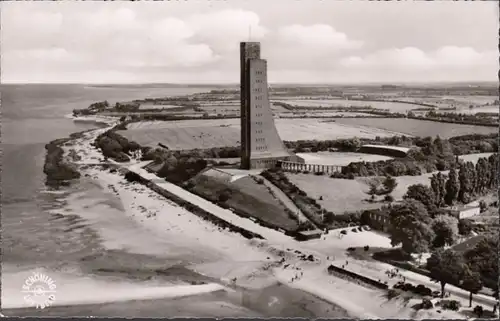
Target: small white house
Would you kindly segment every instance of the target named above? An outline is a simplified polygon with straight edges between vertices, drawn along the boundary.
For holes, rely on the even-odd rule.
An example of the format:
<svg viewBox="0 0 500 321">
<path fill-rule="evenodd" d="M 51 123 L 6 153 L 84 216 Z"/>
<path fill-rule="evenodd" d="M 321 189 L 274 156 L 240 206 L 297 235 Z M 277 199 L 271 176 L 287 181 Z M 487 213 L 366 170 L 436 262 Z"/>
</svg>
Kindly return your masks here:
<svg viewBox="0 0 500 321">
<path fill-rule="evenodd" d="M 460 219 L 468 218 L 474 216 L 479 215 L 480 213 L 480 207 L 478 206 L 470 206 L 464 205 L 466 206 L 454 206 L 450 208 L 449 209 L 451 214 L 457 218 Z"/>
</svg>

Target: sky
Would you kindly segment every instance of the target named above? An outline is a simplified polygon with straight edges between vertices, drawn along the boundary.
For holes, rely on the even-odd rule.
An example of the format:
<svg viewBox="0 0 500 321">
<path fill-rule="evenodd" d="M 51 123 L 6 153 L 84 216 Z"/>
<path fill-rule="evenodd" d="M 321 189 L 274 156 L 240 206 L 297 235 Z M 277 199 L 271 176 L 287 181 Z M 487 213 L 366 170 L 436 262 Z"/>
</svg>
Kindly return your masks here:
<svg viewBox="0 0 500 321">
<path fill-rule="evenodd" d="M 1 83 L 239 83 L 239 41 L 261 41 L 262 47 L 261 57 L 268 60 L 268 80 L 272 83 L 352 83 L 497 81 L 499 68 L 498 49 L 499 15 L 496 1 L 487 2 L 418 1 L 389 2 L 298 0 L 191 0 L 185 1 L 155 2 L 101 1 L 57 2 L 1 2 Z"/>
</svg>

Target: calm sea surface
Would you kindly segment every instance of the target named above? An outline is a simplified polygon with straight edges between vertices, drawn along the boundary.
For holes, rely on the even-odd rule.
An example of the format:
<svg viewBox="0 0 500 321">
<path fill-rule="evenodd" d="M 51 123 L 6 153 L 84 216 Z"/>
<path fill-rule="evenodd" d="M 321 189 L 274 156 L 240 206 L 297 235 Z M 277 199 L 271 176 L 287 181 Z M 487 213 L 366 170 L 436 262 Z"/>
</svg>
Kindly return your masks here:
<svg viewBox="0 0 500 321">
<path fill-rule="evenodd" d="M 54 193 L 47 191 L 44 182 L 45 176 L 42 171 L 45 153 L 44 145 L 53 139 L 65 137 L 74 132 L 95 128 L 93 124 L 75 123 L 66 117 L 74 108 L 84 108 L 93 102 L 107 100 L 112 102 L 152 97 L 162 97 L 208 91 L 208 88 L 98 87 L 78 85 L 8 85 L 1 87 L 2 109 L 1 128 L 2 150 L 1 199 L 2 247 L 2 295 L 17 296 L 22 300 L 21 288 L 25 278 L 36 269 L 41 269 L 58 282 L 58 294 L 65 291 L 78 301 L 78 295 L 102 298 L 102 302 L 108 302 L 110 294 L 142 287 L 155 286 L 176 279 L 187 281 L 210 281 L 180 266 L 178 258 L 160 256 L 150 249 L 168 246 L 162 239 L 156 239 L 123 215 L 119 201 L 112 195 L 105 195 L 95 182 L 82 180 L 76 185 Z M 5 315 L 110 316 L 149 316 L 153 317 L 198 316 L 240 317 L 265 316 L 339 317 L 346 315 L 341 309 L 307 294 L 281 285 L 276 285 L 260 291 L 243 291 L 236 296 L 221 292 L 173 300 L 161 299 L 48 308 L 43 310 L 27 309 L 11 309 L 2 311 Z M 165 279 L 150 271 L 160 268 L 167 270 Z"/>
</svg>

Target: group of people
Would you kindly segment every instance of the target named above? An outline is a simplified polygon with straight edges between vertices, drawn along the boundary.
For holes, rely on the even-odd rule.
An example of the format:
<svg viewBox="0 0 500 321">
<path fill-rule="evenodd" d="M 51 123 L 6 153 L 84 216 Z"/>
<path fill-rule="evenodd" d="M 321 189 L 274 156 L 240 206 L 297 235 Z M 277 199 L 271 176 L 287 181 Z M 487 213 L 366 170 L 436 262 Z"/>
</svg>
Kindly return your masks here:
<svg viewBox="0 0 500 321">
<path fill-rule="evenodd" d="M 397 277 L 403 281 L 404 282 L 406 281 L 406 277 L 404 276 L 400 273 L 398 268 L 395 268 L 391 270 L 388 270 L 384 273 L 391 279 Z"/>
</svg>

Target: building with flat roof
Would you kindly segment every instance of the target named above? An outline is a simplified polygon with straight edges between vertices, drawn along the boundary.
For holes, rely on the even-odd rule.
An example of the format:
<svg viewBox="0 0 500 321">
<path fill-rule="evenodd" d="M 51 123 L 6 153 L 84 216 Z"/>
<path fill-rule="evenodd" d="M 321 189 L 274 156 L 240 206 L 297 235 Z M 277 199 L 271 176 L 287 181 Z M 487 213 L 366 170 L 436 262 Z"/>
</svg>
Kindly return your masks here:
<svg viewBox="0 0 500 321">
<path fill-rule="evenodd" d="M 267 79 L 267 61 L 260 58 L 260 43 L 256 42 L 242 42 L 240 45 L 240 56 L 241 124 L 241 169 L 268 168 L 275 167 L 277 160 L 285 160 L 291 156 L 280 138 L 274 123 L 273 113 L 270 107 Z"/>
</svg>

